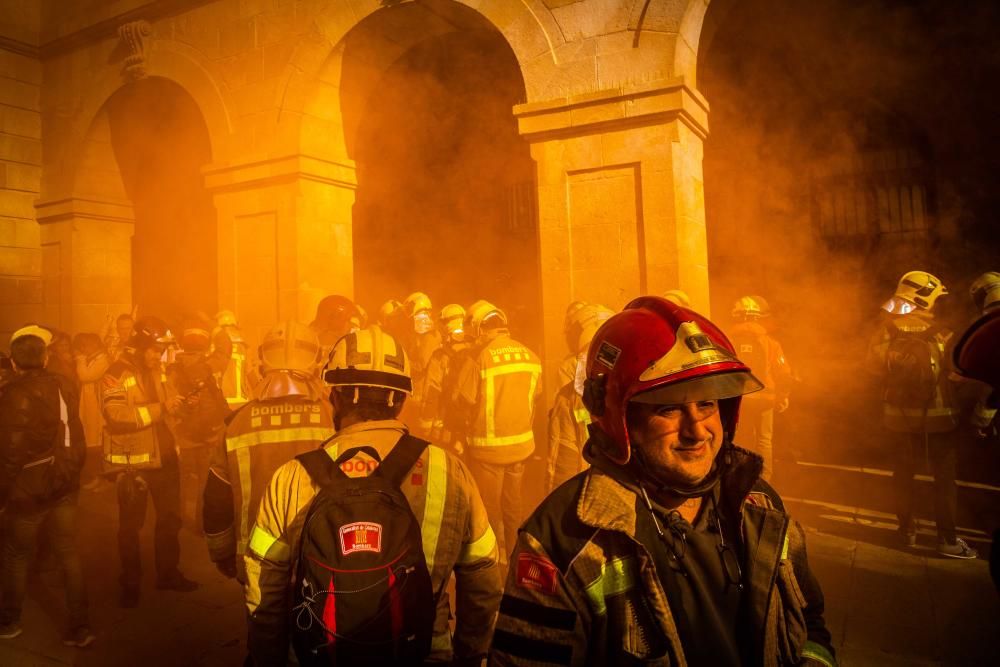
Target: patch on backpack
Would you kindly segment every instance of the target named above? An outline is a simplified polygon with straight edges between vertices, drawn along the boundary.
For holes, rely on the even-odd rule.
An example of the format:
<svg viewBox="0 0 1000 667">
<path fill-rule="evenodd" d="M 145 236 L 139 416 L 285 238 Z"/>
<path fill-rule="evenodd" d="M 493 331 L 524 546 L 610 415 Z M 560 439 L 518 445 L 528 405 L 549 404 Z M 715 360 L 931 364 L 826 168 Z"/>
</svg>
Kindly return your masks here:
<svg viewBox="0 0 1000 667">
<path fill-rule="evenodd" d="M 342 555 L 346 556 L 356 552 L 381 552 L 382 525 L 376 523 L 368 522 L 355 522 L 340 527 L 339 531 Z"/>
<path fill-rule="evenodd" d="M 548 559 L 521 552 L 518 556 L 517 571 L 517 585 L 521 587 L 536 590 L 549 595 L 554 595 L 558 585 L 558 568 Z"/>
</svg>

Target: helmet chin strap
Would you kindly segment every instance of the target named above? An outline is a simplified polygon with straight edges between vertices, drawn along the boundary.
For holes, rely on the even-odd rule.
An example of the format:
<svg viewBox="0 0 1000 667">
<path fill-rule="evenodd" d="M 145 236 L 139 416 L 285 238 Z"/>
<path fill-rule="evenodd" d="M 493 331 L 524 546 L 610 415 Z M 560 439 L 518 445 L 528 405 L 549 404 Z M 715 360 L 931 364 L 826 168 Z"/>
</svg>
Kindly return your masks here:
<svg viewBox="0 0 1000 667">
<path fill-rule="evenodd" d="M 635 469 L 640 482 L 647 480 L 654 485 L 658 493 L 671 495 L 686 499 L 703 497 L 713 491 L 719 483 L 722 475 L 729 466 L 731 461 L 729 440 L 725 440 L 708 473 L 702 480 L 695 484 L 684 486 L 664 482 L 652 471 L 652 467 L 645 462 L 639 449 L 633 450 L 633 457 L 639 465 Z"/>
</svg>

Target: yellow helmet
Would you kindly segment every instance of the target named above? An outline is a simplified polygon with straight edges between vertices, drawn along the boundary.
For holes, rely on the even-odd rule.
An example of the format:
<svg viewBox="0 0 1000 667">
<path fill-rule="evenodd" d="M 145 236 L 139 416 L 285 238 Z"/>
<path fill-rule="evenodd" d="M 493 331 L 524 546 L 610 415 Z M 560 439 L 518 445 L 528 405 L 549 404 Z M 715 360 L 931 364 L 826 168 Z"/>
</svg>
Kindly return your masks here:
<svg viewBox="0 0 1000 667">
<path fill-rule="evenodd" d="M 600 304 L 589 304 L 576 313 L 575 319 L 578 324 L 577 351 L 580 352 L 586 350 L 600 326 L 614 314 L 612 310 Z"/>
<path fill-rule="evenodd" d="M 440 311 L 439 320 L 447 333 L 452 335 L 461 334 L 465 331 L 463 327 L 466 314 L 465 308 L 458 304 L 448 304 Z"/>
<path fill-rule="evenodd" d="M 430 311 L 432 308 L 432 303 L 429 297 L 425 294 L 421 292 L 414 292 L 407 297 L 403 305 L 408 316 L 411 317 L 422 311 Z"/>
<path fill-rule="evenodd" d="M 412 393 L 412 384 L 409 360 L 398 340 L 377 326 L 372 326 L 344 335 L 333 347 L 323 372 L 323 378 L 327 385 L 334 387 L 368 387 L 401 392 L 408 395 Z"/>
<path fill-rule="evenodd" d="M 977 307 L 981 310 L 985 310 L 1000 306 L 1000 273 L 994 272 L 986 272 L 979 276 L 972 284 L 970 288 L 970 293 Z"/>
<path fill-rule="evenodd" d="M 398 300 L 390 299 L 383 303 L 379 310 L 378 323 L 383 327 L 395 317 L 403 306 Z"/>
<path fill-rule="evenodd" d="M 499 318 L 503 326 L 506 326 L 508 322 L 506 314 L 500 309 L 488 301 L 482 300 L 478 300 L 470 306 L 467 312 L 465 320 L 465 332 L 474 340 L 480 338 L 482 331 L 482 325 L 487 319 L 494 318 Z"/>
<path fill-rule="evenodd" d="M 227 310 L 222 310 L 217 313 L 215 317 L 217 326 L 222 327 L 234 327 L 238 326 L 236 317 L 233 311 Z"/>
<path fill-rule="evenodd" d="M 735 319 L 758 319 L 769 314 L 769 308 L 765 302 L 759 297 L 754 295 L 747 295 L 739 298 L 733 305 L 731 311 L 731 316 Z"/>
<path fill-rule="evenodd" d="M 663 298 L 683 307 L 690 307 L 691 303 L 690 297 L 684 290 L 678 289 L 672 289 L 667 291 L 663 294 Z"/>
<path fill-rule="evenodd" d="M 293 321 L 286 321 L 275 326 L 266 333 L 258 349 L 258 355 L 260 359 L 263 373 L 275 370 L 295 370 L 312 373 L 320 362 L 321 348 L 317 333 L 309 326 Z"/>
<path fill-rule="evenodd" d="M 948 294 L 948 290 L 937 277 L 927 272 L 918 270 L 909 272 L 903 275 L 899 281 L 894 296 L 913 304 L 918 307 L 928 310 L 932 309 L 937 299 Z"/>
</svg>

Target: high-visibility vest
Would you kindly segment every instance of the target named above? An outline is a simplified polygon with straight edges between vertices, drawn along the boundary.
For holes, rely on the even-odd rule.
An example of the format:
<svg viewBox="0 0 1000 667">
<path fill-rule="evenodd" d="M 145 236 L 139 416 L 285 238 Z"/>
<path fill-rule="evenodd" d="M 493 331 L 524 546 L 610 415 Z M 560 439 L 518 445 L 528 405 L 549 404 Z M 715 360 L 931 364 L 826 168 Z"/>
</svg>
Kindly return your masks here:
<svg viewBox="0 0 1000 667">
<path fill-rule="evenodd" d="M 224 332 L 231 342 L 231 353 L 229 362 L 224 370 L 217 378 L 221 389 L 230 407 L 236 408 L 248 402 L 250 398 L 249 364 L 247 352 L 248 348 L 239 331 L 232 328 L 226 328 Z"/>
<path fill-rule="evenodd" d="M 167 418 L 163 406 L 166 399 L 166 377 L 160 368 L 143 373 L 124 356 L 111 365 L 101 380 L 100 394 L 101 406 L 105 421 L 102 437 L 103 457 L 106 471 L 123 470 L 127 468 L 159 468 L 161 464 L 161 446 L 173 446 L 173 442 L 161 443 L 164 433 L 170 434 L 162 425 L 158 428 L 157 424 Z"/>
<path fill-rule="evenodd" d="M 584 406 L 581 397 L 577 394 L 573 383 L 568 383 L 557 392 L 552 409 L 549 414 L 549 443 L 547 475 L 548 487 L 550 491 L 589 466 L 583 458 L 583 447 L 589 436 L 587 425 L 591 422 L 591 415 Z"/>
<path fill-rule="evenodd" d="M 506 334 L 500 334 L 484 346 L 474 361 L 471 369 L 464 372 L 460 382 L 467 384 L 476 383 L 475 392 L 469 392 L 467 386 L 459 391 L 466 396 L 475 395 L 475 413 L 468 439 L 469 452 L 474 458 L 487 462 L 501 464 L 513 463 L 527 458 L 534 450 L 533 420 L 535 403 L 541 392 L 541 364 L 536 354 Z"/>
</svg>

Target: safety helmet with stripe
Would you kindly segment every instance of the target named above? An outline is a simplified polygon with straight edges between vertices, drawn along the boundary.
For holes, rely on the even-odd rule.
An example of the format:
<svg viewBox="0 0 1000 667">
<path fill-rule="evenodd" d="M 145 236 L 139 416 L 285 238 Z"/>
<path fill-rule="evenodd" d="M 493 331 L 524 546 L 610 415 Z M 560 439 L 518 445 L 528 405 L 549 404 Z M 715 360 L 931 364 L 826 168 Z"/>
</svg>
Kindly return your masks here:
<svg viewBox="0 0 1000 667">
<path fill-rule="evenodd" d="M 410 362 L 401 344 L 378 326 L 371 326 L 343 336 L 333 347 L 323 372 L 323 378 L 326 384 L 335 388 L 359 388 L 364 387 L 389 390 L 389 402 L 393 401 L 392 391 L 408 395 L 412 393 Z"/>
<path fill-rule="evenodd" d="M 770 309 L 769 305 L 765 299 L 758 295 L 745 295 L 736 300 L 731 310 L 731 315 L 734 319 L 743 320 L 754 320 L 770 316 Z"/>
<path fill-rule="evenodd" d="M 970 294 L 977 307 L 982 311 L 988 310 L 993 308 L 1000 307 L 1000 273 L 994 272 L 987 272 L 980 275 L 972 284 L 970 288 Z"/>
<path fill-rule="evenodd" d="M 628 404 L 632 401 L 660 405 L 673 405 L 706 400 L 718 400 L 727 440 L 731 440 L 737 425 L 740 396 L 763 389 L 762 384 L 736 356 L 732 344 L 721 330 L 700 314 L 660 297 L 646 296 L 632 301 L 619 313 L 607 320 L 596 333 L 588 351 L 587 370 L 583 400 L 595 423 L 613 446 L 607 454 L 614 461 L 624 466 L 631 458 L 631 447 L 626 420 Z"/>
<path fill-rule="evenodd" d="M 408 316 L 412 317 L 423 311 L 428 311 L 432 310 L 432 302 L 427 294 L 420 292 L 414 292 L 405 299 L 403 305 Z"/>
<path fill-rule="evenodd" d="M 482 336 L 483 328 L 483 324 L 490 320 L 496 319 L 499 326 L 507 326 L 508 322 L 506 314 L 499 308 L 493 304 L 485 300 L 478 300 L 471 305 L 466 314 L 465 323 L 465 329 L 466 333 L 473 340 L 477 340 Z"/>
<path fill-rule="evenodd" d="M 220 310 L 215 317 L 217 326 L 222 327 L 237 327 L 238 325 L 237 319 L 234 312 L 230 310 Z"/>
<path fill-rule="evenodd" d="M 307 373 L 313 373 L 321 361 L 321 349 L 318 335 L 310 326 L 290 320 L 277 325 L 266 333 L 258 349 L 262 372 L 277 370 L 301 371 Z"/>
<path fill-rule="evenodd" d="M 461 336 L 464 332 L 464 321 L 466 314 L 465 308 L 458 304 L 448 304 L 440 311 L 439 318 L 440 323 L 445 333 L 451 336 Z"/>
<path fill-rule="evenodd" d="M 931 310 L 939 297 L 947 295 L 948 291 L 939 278 L 925 271 L 909 271 L 900 278 L 894 296 L 913 304 L 922 309 Z"/>
</svg>

